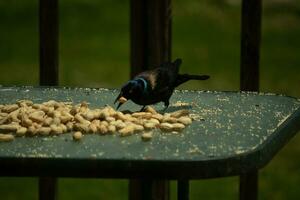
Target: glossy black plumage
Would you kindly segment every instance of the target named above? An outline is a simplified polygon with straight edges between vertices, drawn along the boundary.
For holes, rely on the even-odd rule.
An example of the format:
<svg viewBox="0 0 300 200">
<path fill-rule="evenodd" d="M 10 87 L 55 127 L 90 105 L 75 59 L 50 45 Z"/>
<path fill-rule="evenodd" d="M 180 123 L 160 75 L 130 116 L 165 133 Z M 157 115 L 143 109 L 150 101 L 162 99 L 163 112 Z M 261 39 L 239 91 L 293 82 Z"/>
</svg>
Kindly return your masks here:
<svg viewBox="0 0 300 200">
<path fill-rule="evenodd" d="M 115 104 L 121 97 L 125 97 L 127 100 L 131 100 L 136 104 L 144 106 L 154 104 L 159 102 L 163 102 L 167 109 L 169 105 L 169 100 L 175 88 L 185 82 L 192 80 L 205 80 L 210 77 L 206 75 L 198 75 L 178 74 L 180 66 L 182 62 L 181 59 L 177 59 L 173 62 L 167 62 L 162 64 L 158 67 L 154 69 L 142 72 L 126 83 L 121 89 L 121 91 L 117 98 L 116 97 Z M 118 108 L 123 104 L 119 103 Z"/>
</svg>

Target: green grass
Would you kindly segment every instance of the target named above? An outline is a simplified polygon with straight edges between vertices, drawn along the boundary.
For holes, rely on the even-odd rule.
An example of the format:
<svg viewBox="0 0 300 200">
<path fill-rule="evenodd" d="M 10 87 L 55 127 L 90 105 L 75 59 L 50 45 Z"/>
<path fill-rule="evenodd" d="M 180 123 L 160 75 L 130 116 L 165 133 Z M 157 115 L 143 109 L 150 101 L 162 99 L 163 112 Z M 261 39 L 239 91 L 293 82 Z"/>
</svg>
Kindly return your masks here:
<svg viewBox="0 0 300 200">
<path fill-rule="evenodd" d="M 59 61 L 60 69 L 60 84 L 66 86 L 97 87 L 119 87 L 129 76 L 129 1 L 111 0 L 60 0 L 60 56 Z M 204 82 L 190 82 L 181 87 L 186 89 L 239 90 L 240 23 L 240 1 L 202 0 L 173 0 L 173 41 L 172 58 L 181 57 L 184 62 L 181 69 L 182 72 L 199 74 L 203 73 L 211 75 L 211 80 Z M 268 0 L 264 4 L 262 27 L 261 66 L 260 75 L 261 91 L 280 93 L 300 97 L 299 87 L 300 83 L 300 3 L 296 1 L 278 1 Z M 0 1 L 0 85 L 38 85 L 38 3 L 32 0 L 22 1 Z M 298 135 L 260 172 L 259 193 L 260 199 L 297 199 L 300 194 L 298 189 L 300 182 L 300 139 Z M 59 199 L 126 199 L 127 195 L 127 180 L 81 179 L 64 179 L 59 179 Z M 191 181 L 191 199 L 237 199 L 238 193 L 238 177 L 231 177 L 222 179 Z M 8 200 L 19 199 L 37 199 L 37 178 L 0 178 L 0 199 Z M 173 180 L 171 189 L 172 199 L 176 199 L 176 185 Z"/>
</svg>

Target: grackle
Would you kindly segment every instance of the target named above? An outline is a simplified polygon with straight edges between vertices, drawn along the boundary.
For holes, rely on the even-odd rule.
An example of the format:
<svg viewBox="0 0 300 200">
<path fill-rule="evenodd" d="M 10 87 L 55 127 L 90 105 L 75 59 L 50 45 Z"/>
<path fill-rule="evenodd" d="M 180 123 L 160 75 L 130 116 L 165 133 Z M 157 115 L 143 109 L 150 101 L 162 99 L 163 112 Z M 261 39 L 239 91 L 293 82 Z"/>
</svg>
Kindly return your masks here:
<svg viewBox="0 0 300 200">
<path fill-rule="evenodd" d="M 131 100 L 135 103 L 143 106 L 141 110 L 143 110 L 146 105 L 154 104 L 160 102 L 164 102 L 165 110 L 169 105 L 169 100 L 175 88 L 180 85 L 190 80 L 205 80 L 210 77 L 207 75 L 196 75 L 182 74 L 178 74 L 179 70 L 179 66 L 181 65 L 182 61 L 181 59 L 177 59 L 173 62 L 167 62 L 162 64 L 158 67 L 154 69 L 142 72 L 134 77 L 133 79 L 124 84 L 119 95 L 117 97 L 114 103 L 119 102 L 117 109 L 125 102 L 120 101 L 121 96 L 127 100 Z"/>
</svg>

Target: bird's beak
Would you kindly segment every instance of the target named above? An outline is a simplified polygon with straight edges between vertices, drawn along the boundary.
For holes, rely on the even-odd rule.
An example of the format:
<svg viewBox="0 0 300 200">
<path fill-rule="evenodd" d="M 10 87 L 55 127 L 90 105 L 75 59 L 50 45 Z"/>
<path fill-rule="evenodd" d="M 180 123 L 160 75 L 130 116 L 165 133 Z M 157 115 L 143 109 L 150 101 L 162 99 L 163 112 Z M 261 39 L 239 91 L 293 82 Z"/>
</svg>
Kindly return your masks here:
<svg viewBox="0 0 300 200">
<path fill-rule="evenodd" d="M 124 103 L 119 102 L 118 106 L 117 106 L 116 110 L 120 109 L 118 108 Z"/>
<path fill-rule="evenodd" d="M 118 100 L 119 103 L 116 109 L 117 111 L 119 107 L 127 101 L 127 99 L 126 98 L 122 96 L 122 91 L 118 96 L 114 102 L 114 105 Z"/>
<path fill-rule="evenodd" d="M 123 94 L 122 93 L 121 91 L 120 93 L 116 99 L 115 98 L 114 104 L 121 98 Z"/>
</svg>

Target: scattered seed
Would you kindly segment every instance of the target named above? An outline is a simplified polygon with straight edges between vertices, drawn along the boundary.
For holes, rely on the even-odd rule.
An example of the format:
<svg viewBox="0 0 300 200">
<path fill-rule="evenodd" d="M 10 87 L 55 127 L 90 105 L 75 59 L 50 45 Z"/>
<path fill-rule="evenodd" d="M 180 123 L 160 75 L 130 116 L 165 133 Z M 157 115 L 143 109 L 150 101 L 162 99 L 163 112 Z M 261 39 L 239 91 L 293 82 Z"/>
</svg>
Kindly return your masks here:
<svg viewBox="0 0 300 200">
<path fill-rule="evenodd" d="M 38 129 L 37 132 L 38 134 L 45 135 L 49 135 L 52 130 L 50 127 L 42 127 Z"/>
<path fill-rule="evenodd" d="M 14 111 L 18 109 L 20 107 L 16 104 L 10 104 L 12 105 L 7 105 L 3 107 L 2 107 L 1 111 L 5 113 L 9 113 Z"/>
<path fill-rule="evenodd" d="M 27 128 L 25 127 L 19 127 L 16 132 L 16 136 L 24 136 L 26 134 L 27 130 Z"/>
<path fill-rule="evenodd" d="M 119 130 L 120 135 L 123 136 L 128 136 L 133 134 L 135 130 L 135 126 L 131 125 L 132 126 L 127 126 Z"/>
<path fill-rule="evenodd" d="M 149 106 L 148 105 L 145 109 L 145 112 L 149 112 L 153 114 L 157 114 L 157 112 L 153 107 Z"/>
<path fill-rule="evenodd" d="M 189 115 L 189 111 L 187 110 L 180 110 L 176 111 L 172 113 L 171 112 L 171 117 L 178 118 L 180 117 Z"/>
<path fill-rule="evenodd" d="M 186 126 L 193 123 L 188 110 L 180 110 L 170 113 L 160 114 L 152 106 L 147 106 L 143 112 L 135 112 L 133 113 L 129 111 L 123 112 L 117 111 L 108 105 L 101 109 L 90 109 L 87 101 L 73 106 L 72 102 L 59 102 L 52 100 L 41 103 L 34 103 L 29 100 L 19 100 L 14 104 L 4 105 L 0 105 L 0 131 L 7 133 L 5 137 L 12 138 L 14 133 L 16 136 L 37 135 L 48 135 L 53 134 L 55 135 L 77 130 L 73 135 L 73 139 L 75 134 L 81 134 L 96 133 L 105 134 L 119 132 L 121 137 L 131 135 L 136 132 L 141 132 L 145 130 L 149 130 L 146 132 L 141 134 L 142 140 L 147 141 L 152 138 L 152 131 L 148 132 L 150 130 L 157 128 L 167 132 L 175 131 L 176 132 L 182 131 Z M 120 98 L 120 101 L 126 101 L 128 100 Z"/>
<path fill-rule="evenodd" d="M 83 135 L 80 131 L 77 131 L 73 133 L 73 139 L 76 141 L 78 141 L 82 139 Z"/>
<path fill-rule="evenodd" d="M 141 137 L 142 141 L 150 141 L 151 140 L 153 136 L 152 132 L 146 132 L 142 134 Z"/>
<path fill-rule="evenodd" d="M 165 132 L 168 132 L 172 131 L 173 127 L 172 124 L 168 123 L 164 122 L 166 123 L 161 123 L 159 126 L 160 129 Z"/>
<path fill-rule="evenodd" d="M 188 117 L 184 116 L 185 117 L 180 117 L 177 121 L 185 125 L 188 125 L 192 123 L 192 119 Z"/>
<path fill-rule="evenodd" d="M 108 128 L 108 132 L 112 133 L 116 132 L 116 126 L 112 125 L 109 125 Z"/>
<path fill-rule="evenodd" d="M 9 134 L 0 134 L 0 142 L 8 142 L 13 141 L 15 137 L 13 136 L 15 135 Z"/>
<path fill-rule="evenodd" d="M 181 123 L 175 123 L 173 124 L 172 124 L 174 132 L 175 131 L 182 131 L 185 127 L 185 125 Z"/>
<path fill-rule="evenodd" d="M 144 125 L 145 128 L 148 129 L 152 129 L 156 127 L 158 125 L 152 122 L 146 122 Z"/>
</svg>

